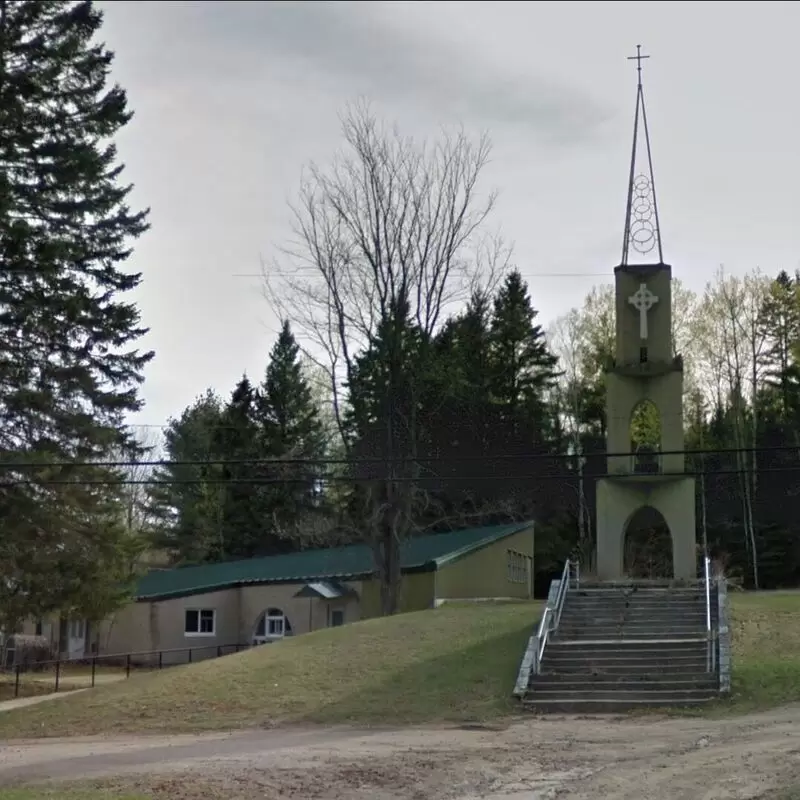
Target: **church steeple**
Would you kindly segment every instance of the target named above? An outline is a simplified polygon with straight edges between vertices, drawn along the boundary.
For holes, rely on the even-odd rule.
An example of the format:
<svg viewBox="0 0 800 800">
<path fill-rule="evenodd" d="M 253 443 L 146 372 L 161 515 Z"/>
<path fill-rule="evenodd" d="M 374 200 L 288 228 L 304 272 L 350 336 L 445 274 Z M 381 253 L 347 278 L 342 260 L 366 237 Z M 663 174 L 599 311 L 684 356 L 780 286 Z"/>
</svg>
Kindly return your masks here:
<svg viewBox="0 0 800 800">
<path fill-rule="evenodd" d="M 642 61 L 650 56 L 641 54 L 641 45 L 637 45 L 637 54 L 627 59 L 636 61 L 638 78 L 631 159 L 628 187 L 621 265 L 628 265 L 630 257 L 646 257 L 649 264 L 657 256 L 657 263 L 663 263 L 663 253 L 653 168 L 651 148 L 642 81 Z"/>
<path fill-rule="evenodd" d="M 597 573 L 601 580 L 619 580 L 625 572 L 626 532 L 638 510 L 646 506 L 659 511 L 671 532 L 673 548 L 673 576 L 679 579 L 692 579 L 696 574 L 695 478 L 684 473 L 683 364 L 673 350 L 671 312 L 671 267 L 664 263 L 641 73 L 642 49 L 637 47 L 638 86 L 622 257 L 622 263 L 614 268 L 616 320 L 615 354 L 606 371 L 606 421 L 607 475 L 598 480 L 596 494 Z M 645 433 L 640 419 L 648 419 Z"/>
</svg>

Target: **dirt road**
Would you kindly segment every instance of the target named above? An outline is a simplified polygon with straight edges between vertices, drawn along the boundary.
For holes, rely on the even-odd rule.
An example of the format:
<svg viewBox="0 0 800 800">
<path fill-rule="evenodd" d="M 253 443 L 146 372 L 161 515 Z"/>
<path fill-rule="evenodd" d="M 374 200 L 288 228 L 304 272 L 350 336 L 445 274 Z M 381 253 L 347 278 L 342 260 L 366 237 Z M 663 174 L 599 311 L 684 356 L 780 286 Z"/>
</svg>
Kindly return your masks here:
<svg viewBox="0 0 800 800">
<path fill-rule="evenodd" d="M 636 800 L 718 800 L 772 796 L 780 789 L 800 783 L 800 709 L 793 707 L 747 717 L 721 721 L 682 719 L 539 718 L 520 721 L 503 730 L 425 729 L 368 732 L 352 730 L 256 731 L 226 735 L 149 738 L 61 740 L 5 744 L 0 750 L 0 785 L 49 779 L 72 780 L 114 776 L 114 783 L 155 790 L 161 796 L 179 799 L 225 797 L 234 800 L 277 797 L 310 800 L 414 800 L 433 797 L 441 800 L 545 800 L 552 798 Z"/>
</svg>

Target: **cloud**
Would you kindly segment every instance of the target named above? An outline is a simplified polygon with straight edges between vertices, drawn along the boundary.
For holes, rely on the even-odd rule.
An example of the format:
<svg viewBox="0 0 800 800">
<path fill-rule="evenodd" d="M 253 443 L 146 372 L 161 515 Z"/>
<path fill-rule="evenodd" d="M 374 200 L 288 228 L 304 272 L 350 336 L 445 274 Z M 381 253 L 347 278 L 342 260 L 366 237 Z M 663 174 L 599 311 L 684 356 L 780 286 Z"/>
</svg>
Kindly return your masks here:
<svg viewBox="0 0 800 800">
<path fill-rule="evenodd" d="M 517 126 L 551 144 L 577 144 L 592 138 L 614 113 L 581 90 L 538 76 L 511 73 L 500 57 L 454 46 L 419 26 L 413 29 L 394 25 L 380 4 L 341 2 L 201 3 L 200 7 L 219 47 L 234 47 L 248 49 L 248 60 L 257 57 L 271 62 L 291 60 L 299 73 L 314 72 L 318 81 L 336 89 L 346 85 L 375 99 L 396 98 L 448 117 L 477 119 L 483 124 L 497 123 Z"/>
</svg>

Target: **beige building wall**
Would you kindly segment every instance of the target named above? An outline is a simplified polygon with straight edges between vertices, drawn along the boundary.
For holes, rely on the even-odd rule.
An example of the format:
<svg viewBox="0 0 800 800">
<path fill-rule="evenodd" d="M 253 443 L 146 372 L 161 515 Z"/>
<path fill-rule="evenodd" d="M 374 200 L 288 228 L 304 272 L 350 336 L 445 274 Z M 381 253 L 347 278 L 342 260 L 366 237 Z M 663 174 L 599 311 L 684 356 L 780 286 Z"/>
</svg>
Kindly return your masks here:
<svg viewBox="0 0 800 800">
<path fill-rule="evenodd" d="M 59 616 L 52 616 L 42 620 L 42 626 L 41 635 L 48 639 L 55 645 L 58 639 L 59 621 Z M 20 632 L 26 635 L 35 635 L 38 620 L 32 619 L 28 619 L 23 622 Z"/>
<path fill-rule="evenodd" d="M 328 601 L 320 598 L 295 598 L 306 583 L 249 585 L 179 598 L 130 604 L 96 627 L 99 653 L 103 655 L 164 652 L 164 663 L 188 660 L 187 648 L 192 648 L 192 661 L 215 656 L 221 646 L 227 652 L 235 645 L 251 645 L 259 617 L 272 608 L 281 610 L 289 621 L 294 636 L 330 626 L 332 610 L 343 610 L 345 625 L 360 618 L 359 596 L 361 592 L 361 582 L 352 582 L 345 585 L 355 590 L 358 595 Z M 215 634 L 185 634 L 185 614 L 188 609 L 201 610 L 209 609 L 215 612 Z M 168 658 L 168 651 L 183 651 L 174 653 Z"/>
<path fill-rule="evenodd" d="M 499 598 L 529 599 L 532 595 L 533 556 L 534 552 L 534 530 L 532 526 L 525 530 L 505 538 L 471 554 L 445 565 L 436 574 L 436 599 Z"/>
<path fill-rule="evenodd" d="M 250 585 L 241 587 L 241 615 L 237 631 L 240 642 L 249 644 L 252 640 L 260 616 L 271 608 L 280 609 L 289 621 L 294 636 L 328 627 L 330 623 L 330 615 L 333 610 L 342 610 L 344 614 L 344 625 L 361 618 L 359 600 L 361 593 L 361 582 L 342 582 L 343 586 L 353 589 L 358 595 L 329 601 L 319 598 L 298 598 L 294 596 L 307 584 L 301 583 Z"/>
<path fill-rule="evenodd" d="M 129 653 L 146 653 L 164 650 L 167 663 L 166 651 L 193 649 L 192 660 L 199 660 L 206 657 L 216 656 L 218 646 L 238 645 L 239 617 L 239 590 L 234 588 L 179 598 L 148 602 L 134 602 L 119 611 L 99 626 L 98 652 L 103 655 Z M 189 609 L 213 609 L 215 613 L 215 629 L 213 634 L 185 634 L 185 612 Z M 184 661 L 188 656 L 187 652 L 173 654 L 170 660 Z"/>
<path fill-rule="evenodd" d="M 631 478 L 626 481 L 618 479 L 600 479 L 597 485 L 597 571 L 599 580 L 617 580 L 624 577 L 624 547 L 627 528 L 634 513 L 644 506 L 651 506 L 661 513 L 670 531 L 672 541 L 674 578 L 681 580 L 697 578 L 696 530 L 695 525 L 695 487 L 693 478 L 649 480 L 644 475 L 641 479 Z"/>
<path fill-rule="evenodd" d="M 399 608 L 401 613 L 417 611 L 428 609 L 434 607 L 435 589 L 435 572 L 426 572 L 406 574 L 401 577 L 399 597 Z M 376 579 L 371 579 L 362 583 L 361 617 L 365 619 L 381 616 L 382 606 L 381 600 L 380 581 Z"/>
</svg>

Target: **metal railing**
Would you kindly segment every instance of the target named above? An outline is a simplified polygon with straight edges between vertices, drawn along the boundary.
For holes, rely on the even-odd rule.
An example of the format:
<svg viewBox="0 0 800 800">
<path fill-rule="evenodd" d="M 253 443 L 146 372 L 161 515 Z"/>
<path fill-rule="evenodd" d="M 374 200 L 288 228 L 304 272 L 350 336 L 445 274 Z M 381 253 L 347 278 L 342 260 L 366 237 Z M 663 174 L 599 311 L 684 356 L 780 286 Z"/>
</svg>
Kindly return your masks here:
<svg viewBox="0 0 800 800">
<path fill-rule="evenodd" d="M 103 655 L 92 655 L 26 663 L 16 663 L 0 670 L 0 701 L 14 697 L 40 695 L 93 687 L 107 677 L 130 678 L 132 672 L 158 670 L 189 664 L 194 661 L 221 657 L 250 648 L 245 644 L 211 645 Z M 98 666 L 102 672 L 98 676 Z"/>
<path fill-rule="evenodd" d="M 541 663 L 550 634 L 555 632 L 558 628 L 567 594 L 574 574 L 575 585 L 578 589 L 580 582 L 580 569 L 579 562 L 569 560 L 565 562 L 556 599 L 553 605 L 548 604 L 545 608 L 537 633 L 536 646 L 532 668 L 532 673 L 536 674 L 540 672 Z"/>
<path fill-rule="evenodd" d="M 716 638 L 712 623 L 711 602 L 711 560 L 707 554 L 704 558 L 704 575 L 706 610 L 706 626 L 707 648 L 707 672 L 712 673 L 716 673 Z"/>
</svg>

